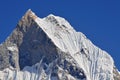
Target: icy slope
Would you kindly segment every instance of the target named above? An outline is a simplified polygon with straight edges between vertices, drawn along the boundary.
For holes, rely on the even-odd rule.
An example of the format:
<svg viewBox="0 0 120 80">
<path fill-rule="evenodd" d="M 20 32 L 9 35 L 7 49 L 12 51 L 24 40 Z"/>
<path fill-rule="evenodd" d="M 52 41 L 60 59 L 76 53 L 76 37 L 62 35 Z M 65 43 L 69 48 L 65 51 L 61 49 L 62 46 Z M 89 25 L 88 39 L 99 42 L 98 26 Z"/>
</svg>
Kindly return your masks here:
<svg viewBox="0 0 120 80">
<path fill-rule="evenodd" d="M 80 32 L 76 32 L 70 24 L 63 18 L 56 16 L 52 15 L 52 14 L 44 18 L 40 18 L 35 15 L 31 10 L 28 10 L 27 12 L 22 18 L 13 32 L 7 39 L 0 47 L 0 59 L 1 57 L 0 64 L 0 70 L 1 68 L 0 75 L 0 79 L 5 80 L 118 80 L 120 79 L 120 75 L 117 70 L 114 66 L 114 62 L 111 56 L 106 52 L 97 47 L 88 39 L 87 39 L 85 35 Z"/>
</svg>

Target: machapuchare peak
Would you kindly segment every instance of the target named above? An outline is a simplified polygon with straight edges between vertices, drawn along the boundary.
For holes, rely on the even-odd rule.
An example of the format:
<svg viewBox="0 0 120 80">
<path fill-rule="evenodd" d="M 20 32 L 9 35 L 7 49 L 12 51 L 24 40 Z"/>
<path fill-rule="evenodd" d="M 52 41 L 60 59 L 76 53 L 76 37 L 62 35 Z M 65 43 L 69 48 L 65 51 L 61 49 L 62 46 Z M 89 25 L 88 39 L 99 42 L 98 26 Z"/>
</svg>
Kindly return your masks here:
<svg viewBox="0 0 120 80">
<path fill-rule="evenodd" d="M 27 18 L 28 17 L 33 19 L 37 18 L 37 17 L 34 12 L 30 9 L 28 9 L 24 16 L 23 17 L 23 18 Z"/>
<path fill-rule="evenodd" d="M 120 80 L 120 75 L 119 71 L 115 67 L 113 58 L 105 51 L 99 48 L 92 43 L 82 32 L 78 32 L 70 25 L 68 21 L 63 18 L 58 16 L 50 15 L 44 18 L 40 18 L 36 16 L 34 12 L 33 12 L 29 9 L 18 23 L 16 27 L 10 35 L 5 41 L 5 42 L 0 45 L 0 80 Z"/>
</svg>

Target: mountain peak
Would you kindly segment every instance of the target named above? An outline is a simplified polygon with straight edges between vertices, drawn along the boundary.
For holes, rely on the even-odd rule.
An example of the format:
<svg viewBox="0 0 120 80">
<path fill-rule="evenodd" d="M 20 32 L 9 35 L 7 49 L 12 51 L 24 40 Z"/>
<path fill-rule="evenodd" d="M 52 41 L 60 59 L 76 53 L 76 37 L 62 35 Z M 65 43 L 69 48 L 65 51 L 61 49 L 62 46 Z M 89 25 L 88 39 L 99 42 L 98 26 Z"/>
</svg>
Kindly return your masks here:
<svg viewBox="0 0 120 80">
<path fill-rule="evenodd" d="M 23 17 L 23 18 L 27 18 L 28 17 L 34 19 L 38 18 L 37 17 L 34 12 L 30 9 L 28 9 L 24 16 Z"/>
<path fill-rule="evenodd" d="M 27 13 L 31 12 L 32 13 L 34 12 L 30 9 L 29 10 L 28 8 Z"/>
<path fill-rule="evenodd" d="M 38 18 L 34 12 L 30 9 L 28 9 L 22 18 L 19 22 L 18 25 L 20 26 L 17 26 L 17 28 L 22 27 L 20 28 L 24 30 L 23 31 L 29 30 L 27 29 L 32 26 L 30 26 L 30 25 L 35 22 L 36 18 Z"/>
</svg>

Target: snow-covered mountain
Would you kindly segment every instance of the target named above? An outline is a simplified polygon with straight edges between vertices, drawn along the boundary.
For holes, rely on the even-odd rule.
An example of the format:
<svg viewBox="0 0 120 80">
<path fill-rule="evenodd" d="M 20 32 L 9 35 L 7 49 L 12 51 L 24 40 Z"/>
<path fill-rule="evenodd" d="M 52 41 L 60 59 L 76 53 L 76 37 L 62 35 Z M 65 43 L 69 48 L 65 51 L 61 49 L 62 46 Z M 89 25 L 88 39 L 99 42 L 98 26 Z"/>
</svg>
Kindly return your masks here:
<svg viewBox="0 0 120 80">
<path fill-rule="evenodd" d="M 22 18 L 17 25 L 17 26 L 11 34 L 0 46 L 0 80 L 120 80 L 120 75 L 119 71 L 115 68 L 114 62 L 111 56 L 106 52 L 102 50 L 96 46 L 88 39 L 86 37 L 83 33 L 79 32 L 76 32 L 72 26 L 63 18 L 50 14 L 50 15 L 44 18 L 40 18 L 35 15 L 31 10 L 28 10 L 24 16 Z"/>
</svg>

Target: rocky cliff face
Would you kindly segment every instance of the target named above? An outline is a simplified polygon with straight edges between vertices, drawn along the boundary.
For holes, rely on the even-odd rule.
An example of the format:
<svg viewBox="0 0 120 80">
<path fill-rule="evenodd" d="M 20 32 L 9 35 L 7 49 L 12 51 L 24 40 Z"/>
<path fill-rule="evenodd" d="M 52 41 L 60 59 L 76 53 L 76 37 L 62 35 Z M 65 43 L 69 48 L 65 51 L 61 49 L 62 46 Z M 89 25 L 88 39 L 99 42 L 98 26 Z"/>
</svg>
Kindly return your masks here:
<svg viewBox="0 0 120 80">
<path fill-rule="evenodd" d="M 0 45 L 0 79 L 3 80 L 120 80 L 120 74 L 118 70 L 114 67 L 114 62 L 111 56 L 106 52 L 97 47 L 88 39 L 87 39 L 85 35 L 80 32 L 76 32 L 70 24 L 63 18 L 56 16 L 52 15 L 52 14 L 44 18 L 40 18 L 35 15 L 31 10 L 28 10 L 24 16 L 22 18 L 17 25 L 17 26 L 10 36 L 7 38 L 5 42 Z"/>
</svg>

